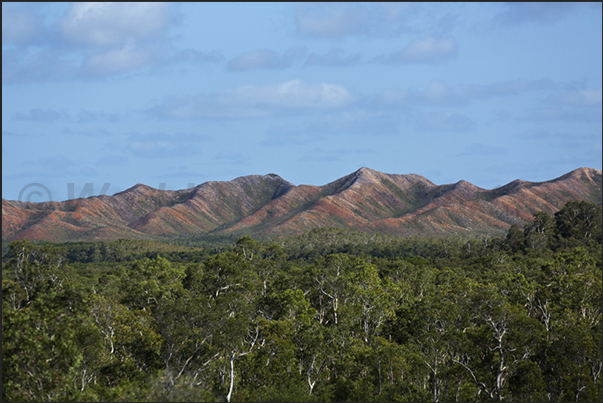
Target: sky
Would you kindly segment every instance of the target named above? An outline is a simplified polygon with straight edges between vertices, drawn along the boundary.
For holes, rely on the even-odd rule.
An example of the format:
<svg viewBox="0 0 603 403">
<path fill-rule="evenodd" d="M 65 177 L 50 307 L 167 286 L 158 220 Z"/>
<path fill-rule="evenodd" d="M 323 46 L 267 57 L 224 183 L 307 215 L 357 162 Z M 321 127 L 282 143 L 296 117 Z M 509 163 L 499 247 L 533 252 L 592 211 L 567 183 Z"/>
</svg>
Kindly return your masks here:
<svg viewBox="0 0 603 403">
<path fill-rule="evenodd" d="M 240 176 L 274 173 L 295 185 L 324 185 L 364 167 L 391 174 L 418 174 L 439 185 L 465 180 L 489 190 L 518 179 L 537 182 L 553 179 L 579 167 L 602 168 L 602 3 L 371 3 L 2 3 L 2 198 L 38 202 L 121 192 L 139 183 L 167 190 L 186 189 L 208 181 L 228 181 Z"/>
</svg>

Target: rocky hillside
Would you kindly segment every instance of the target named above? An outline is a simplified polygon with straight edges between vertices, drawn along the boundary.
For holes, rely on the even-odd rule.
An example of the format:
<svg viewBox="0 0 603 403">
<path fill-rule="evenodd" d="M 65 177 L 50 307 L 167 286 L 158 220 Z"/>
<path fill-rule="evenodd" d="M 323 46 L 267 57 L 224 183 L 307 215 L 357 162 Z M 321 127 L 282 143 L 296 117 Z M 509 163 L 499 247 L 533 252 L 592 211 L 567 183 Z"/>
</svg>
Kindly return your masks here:
<svg viewBox="0 0 603 403">
<path fill-rule="evenodd" d="M 418 175 L 385 174 L 365 167 L 353 173 L 323 186 L 294 185 L 274 174 L 245 176 L 226 182 L 207 182 L 190 189 L 175 191 L 163 191 L 140 184 L 112 196 L 100 196 L 57 202 L 36 203 L 2 200 L 2 241 L 21 239 L 60 241 L 83 240 L 110 240 L 122 238 L 148 239 L 195 234 L 251 234 L 267 236 L 277 236 L 297 233 L 320 227 L 347 227 L 369 232 L 379 232 L 397 235 L 445 236 L 463 234 L 471 236 L 504 234 L 511 224 L 522 225 L 530 220 L 534 212 L 543 211 L 553 214 L 571 200 L 601 204 L 602 176 L 600 169 L 581 168 L 555 179 L 537 183 L 518 180 L 492 190 L 481 189 L 465 181 L 439 186 Z"/>
</svg>

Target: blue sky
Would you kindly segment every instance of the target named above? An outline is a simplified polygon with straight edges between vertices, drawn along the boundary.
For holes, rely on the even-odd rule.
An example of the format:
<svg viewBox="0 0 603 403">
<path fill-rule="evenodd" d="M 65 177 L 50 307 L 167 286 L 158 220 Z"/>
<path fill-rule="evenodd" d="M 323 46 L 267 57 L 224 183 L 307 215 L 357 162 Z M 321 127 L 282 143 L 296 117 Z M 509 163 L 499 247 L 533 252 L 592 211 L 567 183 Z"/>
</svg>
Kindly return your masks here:
<svg viewBox="0 0 603 403">
<path fill-rule="evenodd" d="M 82 195 L 114 194 L 140 182 L 156 188 L 182 189 L 212 180 L 230 180 L 243 175 L 275 173 L 294 184 L 323 185 L 364 166 L 387 173 L 421 175 L 437 184 L 453 183 L 463 179 L 488 190 L 516 179 L 535 181 L 550 180 L 579 167 L 602 168 L 602 11 L 600 3 L 426 3 L 235 3 L 2 3 L 2 198 L 36 201 L 61 200 Z"/>
</svg>

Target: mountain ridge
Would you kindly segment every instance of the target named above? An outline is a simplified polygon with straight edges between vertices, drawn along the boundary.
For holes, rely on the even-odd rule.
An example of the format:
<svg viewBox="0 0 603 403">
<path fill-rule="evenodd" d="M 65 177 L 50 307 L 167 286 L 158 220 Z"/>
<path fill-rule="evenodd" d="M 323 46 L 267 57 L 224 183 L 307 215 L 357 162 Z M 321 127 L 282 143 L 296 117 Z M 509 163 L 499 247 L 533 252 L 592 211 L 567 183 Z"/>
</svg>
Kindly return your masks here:
<svg viewBox="0 0 603 403">
<path fill-rule="evenodd" d="M 2 241 L 21 239 L 56 241 L 134 239 L 152 239 L 174 236 L 184 236 L 202 233 L 213 235 L 233 234 L 267 236 L 289 235 L 325 226 L 354 228 L 359 230 L 405 236 L 445 236 L 454 235 L 491 236 L 504 234 L 510 225 L 528 223 L 536 211 L 544 211 L 552 215 L 569 200 L 586 201 L 601 205 L 601 169 L 579 168 L 557 178 L 542 182 L 531 182 L 519 179 L 491 190 L 483 189 L 463 180 L 451 184 L 437 185 L 418 174 L 390 174 L 364 167 L 322 186 L 306 185 L 296 186 L 275 174 L 241 176 L 230 181 L 209 181 L 190 189 L 174 190 L 160 190 L 140 183 L 112 196 L 95 196 L 58 202 L 25 202 L 2 199 Z"/>
</svg>

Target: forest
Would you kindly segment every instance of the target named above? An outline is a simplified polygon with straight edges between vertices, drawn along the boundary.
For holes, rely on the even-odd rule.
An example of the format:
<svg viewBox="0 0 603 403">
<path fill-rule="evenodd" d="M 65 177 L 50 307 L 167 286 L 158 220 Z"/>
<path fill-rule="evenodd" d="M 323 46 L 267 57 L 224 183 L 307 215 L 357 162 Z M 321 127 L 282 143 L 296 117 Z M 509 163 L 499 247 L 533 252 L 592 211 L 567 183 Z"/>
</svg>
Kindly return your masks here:
<svg viewBox="0 0 603 403">
<path fill-rule="evenodd" d="M 602 207 L 588 202 L 569 202 L 553 216 L 540 211 L 522 228 L 514 224 L 503 238 L 403 238 L 327 227 L 284 238 L 258 239 L 247 236 L 237 238 L 172 240 L 164 242 L 128 240 L 105 242 L 34 243 L 21 239 L 3 247 L 2 284 L 2 401 L 532 401 L 601 401 L 603 385 L 602 332 Z"/>
</svg>

